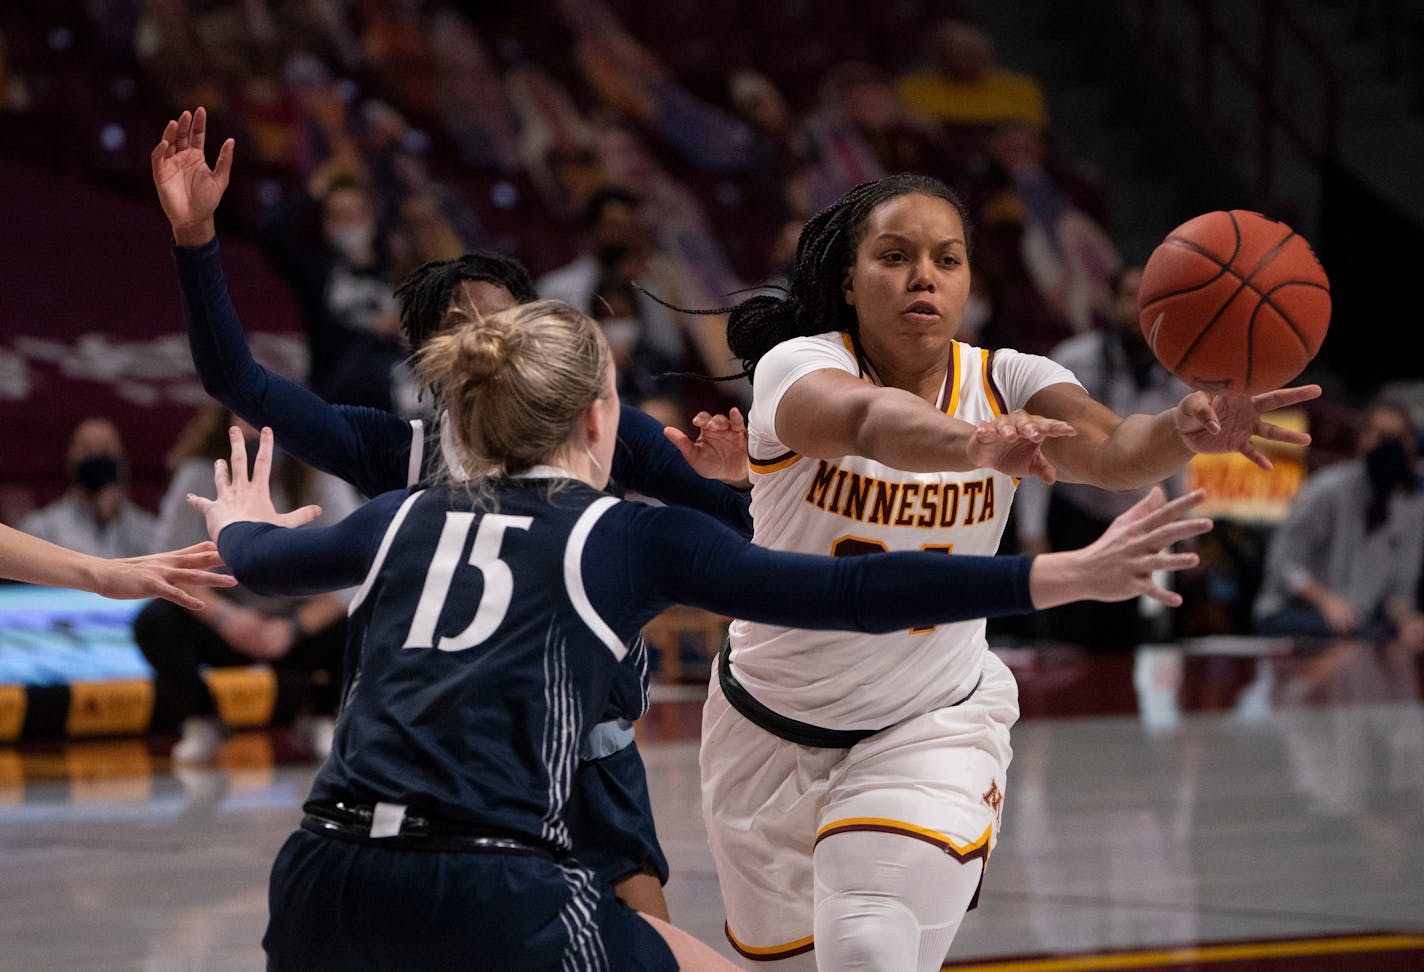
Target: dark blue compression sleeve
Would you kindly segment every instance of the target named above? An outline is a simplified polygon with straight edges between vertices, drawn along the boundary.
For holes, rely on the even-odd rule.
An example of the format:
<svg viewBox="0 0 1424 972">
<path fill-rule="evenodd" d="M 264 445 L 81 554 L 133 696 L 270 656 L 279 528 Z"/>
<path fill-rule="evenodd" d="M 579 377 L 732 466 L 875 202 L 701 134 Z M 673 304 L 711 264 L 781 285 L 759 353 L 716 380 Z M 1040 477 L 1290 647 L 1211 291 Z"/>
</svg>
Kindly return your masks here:
<svg viewBox="0 0 1424 972">
<path fill-rule="evenodd" d="M 359 585 L 364 581 L 389 524 L 409 491 L 396 489 L 371 500 L 339 522 L 328 527 L 285 528 L 251 521 L 230 524 L 220 532 L 217 542 L 222 559 L 240 583 L 255 593 L 269 595 L 311 595 Z"/>
<path fill-rule="evenodd" d="M 694 509 L 713 517 L 732 529 L 751 537 L 752 525 L 749 506 L 750 494 L 734 489 L 719 481 L 705 478 L 695 471 L 666 437 L 661 423 L 640 410 L 625 404 L 622 408 L 611 474 L 613 481 L 620 487 L 633 490 L 667 504 Z"/>
<path fill-rule="evenodd" d="M 590 535 L 584 556 L 584 578 L 593 602 L 619 633 L 634 631 L 671 603 L 689 604 L 732 617 L 799 628 L 858 630 L 877 633 L 971 619 L 1031 612 L 1033 607 L 1029 589 L 1030 556 L 947 556 L 920 552 L 892 552 L 840 558 L 774 551 L 755 546 L 714 521 L 692 511 L 621 504 L 602 517 Z M 626 563 L 625 575 L 609 567 Z"/>
<path fill-rule="evenodd" d="M 330 404 L 301 385 L 268 371 L 253 359 L 223 276 L 218 240 L 193 248 L 174 246 L 192 355 L 205 391 L 255 427 L 270 426 L 279 445 L 304 463 L 348 481 L 368 497 L 409 485 L 411 448 L 419 433 L 410 422 L 378 409 Z"/>
</svg>

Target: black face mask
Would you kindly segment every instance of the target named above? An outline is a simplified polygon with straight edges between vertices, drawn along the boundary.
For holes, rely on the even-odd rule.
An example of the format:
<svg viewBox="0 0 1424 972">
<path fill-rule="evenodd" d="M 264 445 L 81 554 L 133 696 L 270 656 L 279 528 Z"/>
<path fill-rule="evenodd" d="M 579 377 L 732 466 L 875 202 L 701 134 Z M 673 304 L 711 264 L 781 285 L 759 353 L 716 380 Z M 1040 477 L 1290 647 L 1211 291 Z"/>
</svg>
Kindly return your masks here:
<svg viewBox="0 0 1424 972">
<path fill-rule="evenodd" d="M 1384 522 L 1388 512 L 1389 499 L 1397 492 L 1413 493 L 1417 486 L 1416 474 L 1410 462 L 1402 440 L 1392 437 L 1384 439 L 1363 456 L 1366 473 L 1370 488 L 1370 502 L 1367 508 L 1367 529 L 1371 532 Z"/>
<path fill-rule="evenodd" d="M 117 481 L 119 473 L 117 461 L 111 456 L 102 454 L 88 456 L 74 466 L 73 479 L 81 488 L 90 493 L 97 493 L 107 486 Z"/>
<path fill-rule="evenodd" d="M 1402 440 L 1393 437 L 1384 439 L 1364 456 L 1365 467 L 1373 492 L 1389 492 L 1401 487 L 1405 492 L 1413 492 L 1416 480 L 1415 472 L 1411 465 Z"/>
</svg>

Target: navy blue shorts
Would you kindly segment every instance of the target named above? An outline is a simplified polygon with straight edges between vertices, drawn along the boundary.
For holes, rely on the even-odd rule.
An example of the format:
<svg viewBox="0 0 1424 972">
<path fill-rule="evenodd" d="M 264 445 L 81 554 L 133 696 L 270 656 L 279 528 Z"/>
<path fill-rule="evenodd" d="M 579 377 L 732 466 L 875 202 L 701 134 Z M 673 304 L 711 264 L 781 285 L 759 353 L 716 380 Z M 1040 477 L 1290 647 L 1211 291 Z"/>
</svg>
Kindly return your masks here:
<svg viewBox="0 0 1424 972">
<path fill-rule="evenodd" d="M 446 852 L 394 849 L 298 830 L 285 842 L 273 866 L 269 891 L 270 920 L 263 942 L 270 970 L 406 970 L 477 969 L 538 970 L 560 969 L 670 972 L 678 967 L 663 937 L 584 867 L 536 855 L 494 851 Z"/>
<path fill-rule="evenodd" d="M 580 763 L 564 814 L 573 847 L 573 856 L 610 885 L 637 873 L 651 873 L 666 885 L 669 873 L 667 860 L 658 841 L 648 792 L 645 768 L 635 743 L 611 755 Z"/>
</svg>

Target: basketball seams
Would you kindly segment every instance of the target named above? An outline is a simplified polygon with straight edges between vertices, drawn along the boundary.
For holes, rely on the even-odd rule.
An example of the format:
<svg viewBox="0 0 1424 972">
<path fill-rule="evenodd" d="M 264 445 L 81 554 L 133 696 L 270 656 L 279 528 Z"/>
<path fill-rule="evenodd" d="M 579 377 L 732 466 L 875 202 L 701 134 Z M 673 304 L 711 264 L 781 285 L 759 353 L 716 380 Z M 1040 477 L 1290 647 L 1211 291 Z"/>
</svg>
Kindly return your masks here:
<svg viewBox="0 0 1424 972">
<path fill-rule="evenodd" d="M 1270 297 L 1276 292 L 1290 286 L 1298 286 L 1311 287 L 1324 291 L 1327 297 L 1330 293 L 1329 287 L 1315 282 L 1295 279 L 1291 279 L 1277 284 L 1268 291 L 1262 294 L 1258 307 L 1266 306 L 1273 310 L 1297 338 L 1307 355 L 1314 354 L 1305 336 L 1285 309 L 1275 303 Z"/>
<path fill-rule="evenodd" d="M 1287 233 L 1260 258 L 1247 276 L 1241 277 L 1239 273 L 1232 272 L 1241 281 L 1235 292 L 1223 302 L 1211 319 L 1203 326 L 1171 369 L 1174 374 L 1182 367 L 1220 319 L 1226 310 L 1251 283 L 1254 277 L 1264 269 L 1296 234 L 1294 230 L 1287 228 Z M 1248 383 L 1251 370 L 1251 337 L 1254 331 L 1255 310 L 1248 321 L 1247 374 Z M 1240 248 L 1240 232 L 1233 213 L 1228 213 L 1237 232 L 1237 244 L 1233 254 L 1233 261 Z M 1259 297 L 1263 296 L 1258 288 L 1250 287 Z M 1257 310 L 1261 304 L 1258 299 Z"/>
<path fill-rule="evenodd" d="M 1329 282 L 1308 243 L 1287 224 L 1249 211 L 1218 211 L 1188 221 L 1168 235 L 1145 266 L 1138 322 L 1160 364 L 1197 388 L 1223 390 L 1243 385 L 1248 393 L 1255 385 L 1277 387 L 1299 371 L 1298 360 L 1307 363 L 1315 355 L 1329 320 L 1330 294 Z M 1257 254 L 1247 270 L 1246 256 Z M 1248 292 L 1255 296 L 1236 304 Z M 1291 291 L 1292 286 L 1312 289 Z"/>
<path fill-rule="evenodd" d="M 1241 233 L 1233 215 L 1228 213 L 1232 226 L 1235 240 L 1230 258 L 1224 264 L 1216 255 L 1188 239 L 1170 235 L 1163 245 L 1171 244 L 1198 254 L 1219 267 L 1221 271 L 1202 284 L 1180 290 L 1154 296 L 1148 301 L 1140 306 L 1140 311 L 1145 311 L 1153 304 L 1161 300 L 1203 289 L 1223 277 L 1231 268 L 1231 264 L 1239 253 L 1242 243 Z"/>
</svg>

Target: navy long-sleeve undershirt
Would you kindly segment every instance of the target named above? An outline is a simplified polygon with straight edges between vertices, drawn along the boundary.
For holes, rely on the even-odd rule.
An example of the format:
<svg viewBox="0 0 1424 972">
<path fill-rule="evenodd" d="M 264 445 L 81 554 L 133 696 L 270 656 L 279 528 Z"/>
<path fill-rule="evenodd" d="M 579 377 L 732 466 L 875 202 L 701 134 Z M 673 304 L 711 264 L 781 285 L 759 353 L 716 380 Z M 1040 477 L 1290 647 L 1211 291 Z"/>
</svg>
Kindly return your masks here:
<svg viewBox="0 0 1424 972">
<path fill-rule="evenodd" d="M 204 390 L 251 424 L 273 428 L 278 443 L 299 460 L 348 481 L 368 497 L 411 484 L 412 424 L 395 415 L 373 408 L 330 404 L 301 385 L 268 371 L 252 357 L 223 273 L 217 238 L 199 247 L 172 247 L 180 282 L 191 350 Z M 623 406 L 611 473 L 616 484 L 669 504 L 701 510 L 747 536 L 751 531 L 748 495 L 697 474 L 665 437 L 660 423 L 636 408 Z M 417 470 L 416 480 L 426 472 Z"/>
<path fill-rule="evenodd" d="M 593 607 L 621 638 L 632 638 L 646 622 L 670 604 L 682 603 L 753 621 L 806 628 L 877 632 L 1032 611 L 1029 588 L 1030 556 L 945 556 L 914 551 L 839 558 L 773 551 L 756 546 L 710 518 L 692 511 L 621 502 L 607 512 L 589 534 L 582 560 L 582 576 Z M 377 498 L 338 524 L 324 528 L 285 529 L 257 523 L 230 524 L 218 537 L 219 551 L 240 582 L 257 592 L 299 594 L 362 583 L 389 523 L 408 491 L 394 491 Z"/>
</svg>

